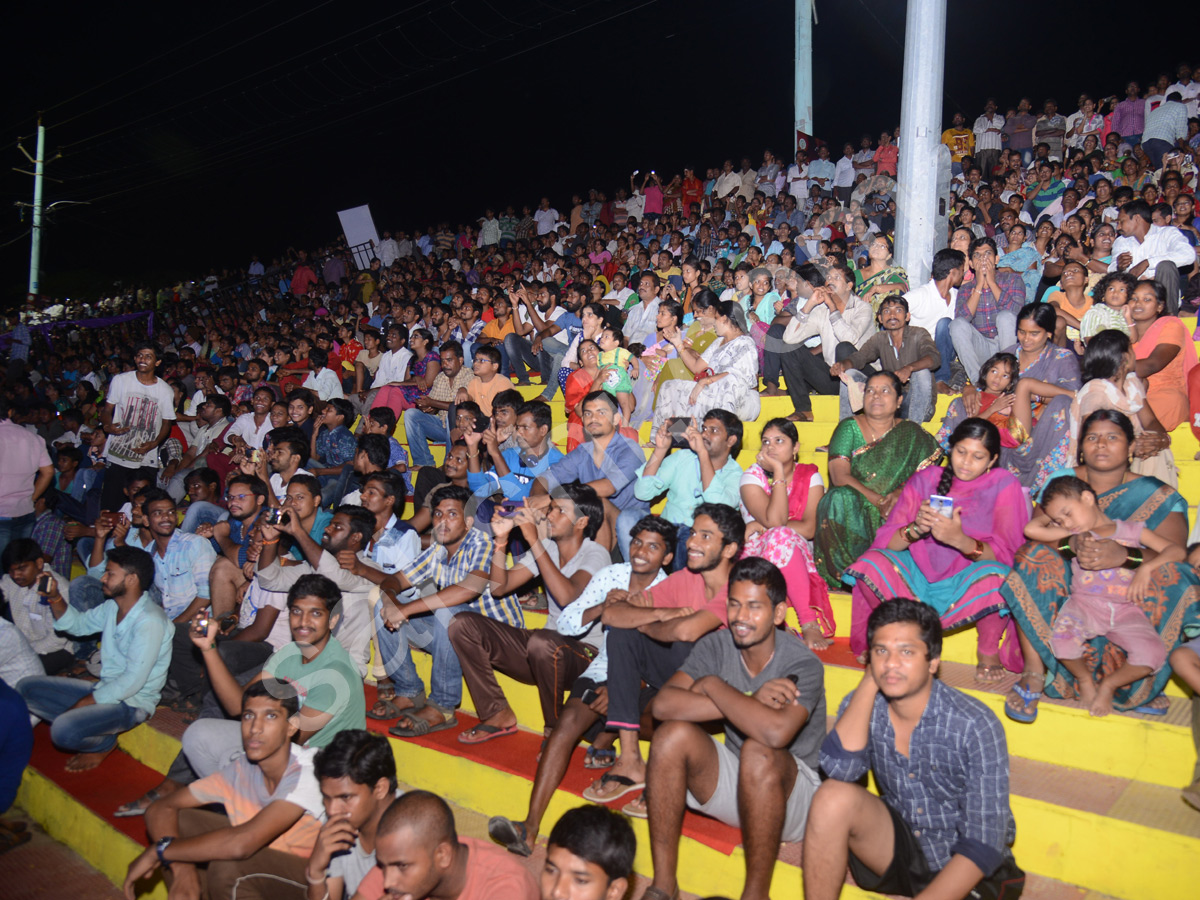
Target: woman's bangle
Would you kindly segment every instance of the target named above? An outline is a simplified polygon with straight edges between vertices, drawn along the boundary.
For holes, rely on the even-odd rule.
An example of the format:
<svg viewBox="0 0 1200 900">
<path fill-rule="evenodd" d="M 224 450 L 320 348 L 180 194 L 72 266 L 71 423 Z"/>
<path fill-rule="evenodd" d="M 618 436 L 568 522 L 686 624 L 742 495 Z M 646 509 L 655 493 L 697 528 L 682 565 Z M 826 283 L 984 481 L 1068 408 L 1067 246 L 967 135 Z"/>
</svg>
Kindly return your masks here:
<svg viewBox="0 0 1200 900">
<path fill-rule="evenodd" d="M 479 457 L 479 453 L 480 452 L 476 451 L 473 453 L 468 453 L 468 458 L 474 459 Z"/>
<path fill-rule="evenodd" d="M 963 554 L 968 559 L 973 562 L 979 561 L 981 559 L 986 548 L 985 544 L 980 539 L 973 539 L 975 543 L 974 549 Z"/>
<path fill-rule="evenodd" d="M 1141 550 L 1137 548 L 1126 548 L 1126 558 L 1121 567 L 1127 569 L 1136 569 L 1141 566 L 1144 560 L 1144 556 Z"/>
<path fill-rule="evenodd" d="M 902 537 L 910 544 L 914 543 L 921 538 L 922 535 L 918 532 L 914 532 L 914 522 L 911 522 L 902 529 Z"/>
<path fill-rule="evenodd" d="M 1057 550 L 1062 557 L 1067 561 L 1074 559 L 1077 555 L 1070 545 L 1070 537 L 1065 537 L 1058 543 Z"/>
<path fill-rule="evenodd" d="M 319 879 L 313 879 L 308 873 L 306 868 L 305 877 L 308 884 L 313 885 L 322 884 L 326 882 L 326 877 L 323 873 Z"/>
</svg>

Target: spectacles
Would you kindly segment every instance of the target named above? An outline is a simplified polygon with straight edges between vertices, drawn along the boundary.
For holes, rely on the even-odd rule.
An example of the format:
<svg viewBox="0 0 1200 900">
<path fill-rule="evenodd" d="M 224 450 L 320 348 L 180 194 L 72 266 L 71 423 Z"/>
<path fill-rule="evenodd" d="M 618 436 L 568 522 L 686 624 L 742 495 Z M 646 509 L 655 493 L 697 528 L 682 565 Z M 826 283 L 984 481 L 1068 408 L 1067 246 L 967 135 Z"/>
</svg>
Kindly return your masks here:
<svg viewBox="0 0 1200 900">
<path fill-rule="evenodd" d="M 232 494 L 226 493 L 224 496 L 227 501 L 234 500 L 243 501 L 254 496 L 252 493 Z"/>
</svg>

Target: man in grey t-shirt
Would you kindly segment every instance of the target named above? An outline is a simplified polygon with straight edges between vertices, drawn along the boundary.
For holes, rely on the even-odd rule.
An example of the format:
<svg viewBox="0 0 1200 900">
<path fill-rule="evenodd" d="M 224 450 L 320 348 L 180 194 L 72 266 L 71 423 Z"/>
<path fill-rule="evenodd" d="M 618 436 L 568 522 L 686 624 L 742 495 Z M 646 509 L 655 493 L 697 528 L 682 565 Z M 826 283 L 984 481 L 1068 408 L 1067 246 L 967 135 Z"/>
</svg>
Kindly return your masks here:
<svg viewBox="0 0 1200 900">
<path fill-rule="evenodd" d="M 742 830 L 747 872 L 743 896 L 767 896 L 780 842 L 802 840 L 809 807 L 819 782 L 816 772 L 826 719 L 822 664 L 801 640 L 783 629 L 788 600 L 785 580 L 775 565 L 754 556 L 736 563 L 730 573 L 727 606 L 729 627 L 704 636 L 696 644 L 684 665 L 664 686 L 652 703 L 651 713 L 662 722 L 652 740 L 647 781 L 647 796 L 655 888 L 665 897 L 675 896 L 679 841 L 685 805 Z M 717 742 L 701 724 L 723 720 L 725 743 Z M 753 818 L 741 822 L 739 808 L 755 810 Z"/>
</svg>

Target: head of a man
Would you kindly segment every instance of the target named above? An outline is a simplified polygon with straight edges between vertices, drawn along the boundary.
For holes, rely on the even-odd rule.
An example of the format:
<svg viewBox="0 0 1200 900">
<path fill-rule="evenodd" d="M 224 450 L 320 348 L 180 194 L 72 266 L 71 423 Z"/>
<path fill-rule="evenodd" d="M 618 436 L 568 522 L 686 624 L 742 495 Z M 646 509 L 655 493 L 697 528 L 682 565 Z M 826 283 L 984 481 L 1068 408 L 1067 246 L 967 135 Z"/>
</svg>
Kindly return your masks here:
<svg viewBox="0 0 1200 900">
<path fill-rule="evenodd" d="M 325 647 L 340 616 L 341 591 L 333 581 L 323 575 L 307 574 L 300 577 L 288 591 L 287 604 L 288 620 L 293 641 L 300 645 L 306 656 L 310 658 L 318 653 Z"/>
<path fill-rule="evenodd" d="M 268 458 L 269 467 L 273 472 L 283 474 L 294 473 L 308 457 L 310 446 L 304 438 L 303 432 L 296 428 L 285 426 L 284 428 L 274 429 L 271 433 L 271 447 Z"/>
<path fill-rule="evenodd" d="M 406 793 L 391 803 L 380 819 L 376 843 L 376 864 L 382 872 L 386 897 L 409 900 L 425 900 L 435 894 L 454 869 L 461 849 L 452 812 L 444 800 L 432 793 L 418 790 Z"/>
<path fill-rule="evenodd" d="M 759 557 L 750 557 L 736 561 L 729 575 L 727 603 L 728 626 L 737 650 L 744 651 L 774 639 L 774 631 L 784 623 L 787 609 L 787 585 L 781 572 L 775 565 Z"/>
<path fill-rule="evenodd" d="M 436 542 L 449 549 L 458 547 L 474 524 L 472 495 L 467 488 L 452 484 L 440 486 L 431 498 L 432 533 Z"/>
<path fill-rule="evenodd" d="M 735 457 L 739 454 L 743 433 L 743 423 L 734 415 L 725 409 L 715 408 L 705 414 L 700 425 L 701 441 L 711 461 L 718 467 L 729 457 Z"/>
<path fill-rule="evenodd" d="M 263 678 L 248 685 L 243 693 L 240 720 L 242 744 L 247 760 L 257 765 L 278 754 L 289 755 L 292 738 L 298 729 L 299 697 L 295 684 L 270 678 Z"/>
<path fill-rule="evenodd" d="M 585 539 L 594 539 L 604 521 L 603 505 L 595 490 L 589 485 L 578 482 L 570 482 L 561 485 L 554 493 L 546 511 L 546 517 L 550 539 L 557 541 L 565 540 L 577 532 Z"/>
<path fill-rule="evenodd" d="M 330 553 L 335 555 L 344 550 L 359 551 L 368 545 L 375 531 L 375 516 L 362 506 L 352 505 L 341 505 L 335 512 L 322 534 L 321 546 Z"/>
<path fill-rule="evenodd" d="M 539 454 L 544 450 L 552 423 L 551 407 L 543 401 L 534 400 L 523 403 L 516 411 L 514 432 L 517 442 L 523 451 Z"/>
<path fill-rule="evenodd" d="M 714 570 L 723 565 L 728 566 L 740 555 L 745 539 L 745 523 L 738 511 L 724 504 L 704 503 L 695 508 L 691 535 L 687 541 L 687 569 L 694 573 L 702 573 Z"/>
<path fill-rule="evenodd" d="M 145 492 L 143 500 L 143 508 L 150 531 L 155 538 L 168 539 L 173 535 L 177 527 L 176 502 L 167 492 L 157 488 L 151 488 Z"/>
<path fill-rule="evenodd" d="M 636 848 L 636 839 L 627 818 L 602 805 L 585 805 L 568 811 L 558 820 L 550 834 L 545 864 L 540 879 L 542 900 L 620 900 L 628 891 Z"/>
<path fill-rule="evenodd" d="M 900 598 L 878 606 L 870 615 L 867 628 L 868 666 L 881 694 L 890 701 L 904 700 L 927 691 L 939 668 L 942 645 L 942 627 L 936 611 L 928 605 L 914 600 Z"/>
<path fill-rule="evenodd" d="M 403 515 L 405 504 L 405 486 L 399 475 L 391 471 L 374 471 L 364 478 L 360 495 L 360 504 L 375 517 L 377 522 L 382 519 L 385 523 L 393 515 L 399 517 Z"/>
<path fill-rule="evenodd" d="M 606 440 L 614 434 L 623 422 L 619 405 L 612 395 L 603 391 L 592 391 L 583 399 L 582 414 L 584 429 L 594 440 Z"/>
<path fill-rule="evenodd" d="M 33 585 L 44 569 L 44 558 L 42 549 L 37 542 L 30 538 L 19 538 L 9 542 L 0 558 L 0 568 L 9 575 L 19 588 L 27 588 Z"/>
<path fill-rule="evenodd" d="M 314 757 L 314 771 L 318 780 L 328 821 L 344 820 L 358 833 L 368 822 L 377 821 L 394 797 L 397 786 L 395 759 L 387 739 L 381 735 L 358 729 L 348 729 L 338 733 L 330 743 L 320 749 Z"/>
<path fill-rule="evenodd" d="M 153 558 L 145 551 L 131 546 L 115 546 L 107 552 L 107 559 L 104 572 L 101 578 L 102 591 L 105 597 L 111 599 L 131 599 L 139 597 L 148 590 L 154 579 L 155 572 Z"/>
</svg>

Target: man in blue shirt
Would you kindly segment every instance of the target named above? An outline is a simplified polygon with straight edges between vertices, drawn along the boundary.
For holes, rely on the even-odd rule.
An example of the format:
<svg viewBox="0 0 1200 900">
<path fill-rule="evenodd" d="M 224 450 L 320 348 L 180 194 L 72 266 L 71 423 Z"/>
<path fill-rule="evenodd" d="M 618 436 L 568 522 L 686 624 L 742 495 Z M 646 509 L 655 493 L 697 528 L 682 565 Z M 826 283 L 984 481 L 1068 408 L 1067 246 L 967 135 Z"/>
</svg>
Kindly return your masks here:
<svg viewBox="0 0 1200 900">
<path fill-rule="evenodd" d="M 658 431 L 655 448 L 648 461 L 638 471 L 633 494 L 640 500 L 652 502 L 665 493 L 666 502 L 661 515 L 678 528 L 672 572 L 684 568 L 687 560 L 686 543 L 691 534 L 695 508 L 702 503 L 719 503 L 738 508 L 740 500 L 740 482 L 743 471 L 735 459 L 740 448 L 743 431 L 742 421 L 724 409 L 714 409 L 706 413 L 699 425 L 692 421 L 683 436 L 689 448 L 670 453 L 675 436 L 668 427 Z M 631 511 L 621 511 L 617 521 L 617 535 L 623 557 L 628 561 L 632 529 L 642 514 Z"/>
<path fill-rule="evenodd" d="M 590 485 L 602 500 L 605 512 L 605 522 L 594 540 L 609 551 L 614 547 L 616 523 L 620 511 L 635 510 L 638 518 L 649 512 L 649 504 L 635 496 L 634 489 L 638 470 L 645 461 L 645 455 L 635 441 L 618 433 L 623 421 L 618 403 L 613 396 L 603 391 L 594 391 L 586 395 L 582 403 L 583 428 L 589 439 L 559 461 L 550 466 L 547 471 L 536 479 L 530 490 L 526 505 L 542 510 L 549 505 L 550 495 L 560 485 L 575 481 Z"/>
<path fill-rule="evenodd" d="M 1024 873 L 1016 866 L 1009 848 L 1016 834 L 1009 799 L 1009 765 L 1004 730 L 994 714 L 978 700 L 952 689 L 934 677 L 940 665 L 942 629 L 934 609 L 914 600 L 899 599 L 877 606 L 868 620 L 868 669 L 856 691 L 843 702 L 838 721 L 822 746 L 820 763 L 829 778 L 817 791 L 811 806 L 803 859 L 804 895 L 811 900 L 834 900 L 841 892 L 848 864 L 858 886 L 870 892 L 915 896 L 920 893 L 945 897 L 983 896 L 1016 900 L 1024 885 Z M 856 782 L 871 769 L 881 792 L 878 798 Z"/>
<path fill-rule="evenodd" d="M 146 593 L 154 579 L 155 566 L 148 552 L 132 547 L 115 547 L 110 551 L 101 583 L 106 602 L 84 613 L 68 605 L 51 575 L 45 597 L 59 631 L 82 636 L 100 633 L 102 637 L 100 682 L 53 677 L 29 677 L 22 680 L 19 689 L 31 713 L 51 724 L 51 738 L 57 746 L 77 753 L 66 764 L 67 771 L 78 772 L 94 768 L 115 748 L 117 735 L 141 723 L 155 713 L 171 658 L 174 629 L 163 610 Z"/>
</svg>

